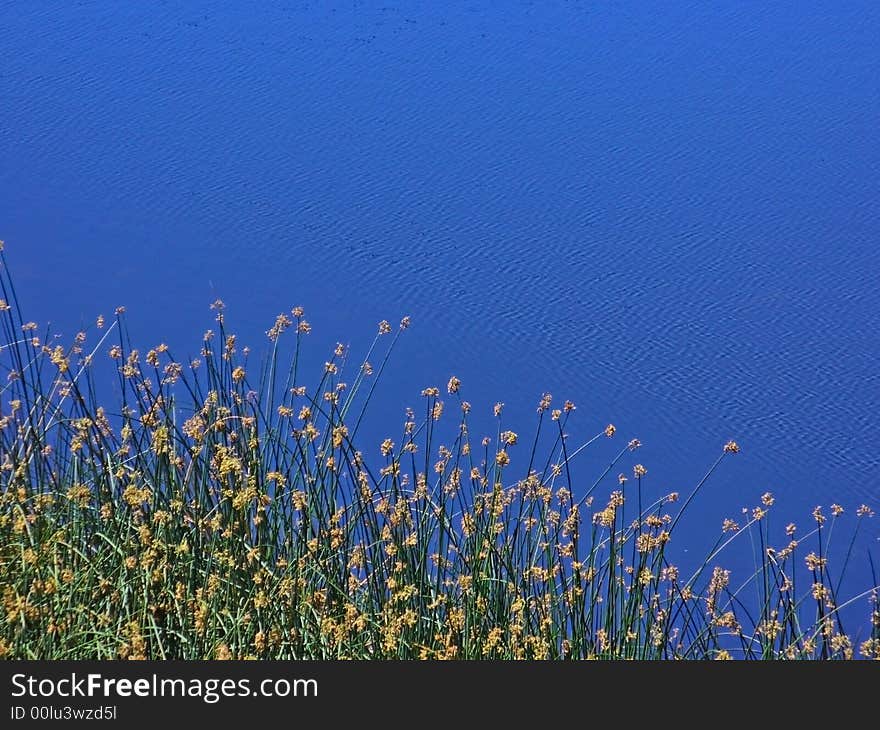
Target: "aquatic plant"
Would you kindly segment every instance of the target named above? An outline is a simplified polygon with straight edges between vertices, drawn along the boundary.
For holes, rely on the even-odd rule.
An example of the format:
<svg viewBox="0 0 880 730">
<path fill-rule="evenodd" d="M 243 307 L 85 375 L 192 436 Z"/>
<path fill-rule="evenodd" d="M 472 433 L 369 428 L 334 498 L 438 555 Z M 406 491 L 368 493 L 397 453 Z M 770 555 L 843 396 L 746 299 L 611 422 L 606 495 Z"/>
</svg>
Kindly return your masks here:
<svg viewBox="0 0 880 730">
<path fill-rule="evenodd" d="M 180 362 L 164 344 L 143 350 L 132 346 L 122 307 L 64 344 L 23 317 L 0 245 L 0 594 L 0 655 L 10 658 L 113 658 L 686 659 L 793 659 L 880 658 L 880 608 L 875 584 L 846 599 L 839 595 L 842 575 L 853 555 L 854 535 L 839 571 L 827 561 L 830 538 L 842 507 L 816 508 L 804 535 L 789 523 L 784 544 L 774 547 L 769 523 L 775 498 L 767 492 L 740 521 L 724 520 L 717 543 L 695 570 L 686 571 L 671 561 L 668 546 L 693 499 L 739 446 L 729 441 L 690 492 L 645 500 L 646 467 L 630 462 L 641 443 L 634 438 L 587 484 L 572 477 L 572 465 L 598 441 L 618 437 L 614 425 L 597 424 L 593 437 L 574 447 L 567 432 L 577 409 L 569 400 L 556 409 L 549 393 L 538 402 L 534 435 L 526 442 L 504 422 L 503 404 L 495 404 L 492 436 L 472 436 L 472 408 L 457 377 L 422 391 L 420 414 L 408 409 L 397 432 L 378 443 L 364 443 L 361 426 L 396 341 L 410 324 L 405 317 L 396 328 L 383 321 L 363 361 L 351 367 L 347 347 L 338 344 L 311 387 L 300 370 L 302 346 L 311 329 L 300 307 L 279 315 L 267 332 L 266 354 L 259 366 L 228 330 L 223 302 L 214 302 L 215 324 L 203 335 L 199 359 Z M 754 572 L 734 581 L 722 558 L 741 541 L 755 546 Z M 844 631 L 841 609 L 863 603 L 870 616 L 862 635 Z M 111 374 L 118 397 L 112 407 L 101 403 Z M 864 504 L 857 509 L 858 526 L 874 515 Z M 291 361 L 282 358 L 284 338 L 290 340 Z"/>
</svg>

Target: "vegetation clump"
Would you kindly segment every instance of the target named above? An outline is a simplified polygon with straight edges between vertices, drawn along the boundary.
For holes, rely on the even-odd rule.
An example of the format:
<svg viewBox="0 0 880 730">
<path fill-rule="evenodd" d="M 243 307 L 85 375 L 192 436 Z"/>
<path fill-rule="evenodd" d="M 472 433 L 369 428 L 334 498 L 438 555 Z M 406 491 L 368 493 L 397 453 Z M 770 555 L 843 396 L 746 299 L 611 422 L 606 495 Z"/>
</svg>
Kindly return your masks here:
<svg viewBox="0 0 880 730">
<path fill-rule="evenodd" d="M 459 378 L 423 390 L 419 412 L 407 410 L 401 428 L 380 443 L 364 443 L 362 425 L 395 342 L 410 322 L 382 323 L 365 358 L 353 368 L 347 347 L 338 344 L 311 387 L 303 378 L 300 354 L 311 328 L 301 307 L 279 315 L 267 332 L 266 353 L 260 365 L 227 329 L 222 301 L 214 302 L 215 328 L 204 334 L 199 358 L 180 362 L 163 343 L 143 350 L 132 347 L 122 308 L 64 343 L 22 316 L 0 245 L 0 657 L 68 659 L 304 659 L 819 659 L 880 658 L 880 614 L 876 584 L 845 600 L 838 593 L 854 541 L 837 573 L 828 560 L 829 539 L 843 507 L 816 508 L 804 533 L 789 523 L 783 544 L 773 544 L 769 525 L 774 499 L 768 492 L 738 522 L 724 519 L 717 543 L 697 569 L 687 572 L 671 561 L 667 547 L 695 495 L 739 445 L 729 441 L 691 492 L 647 499 L 647 469 L 634 461 L 639 440 L 623 443 L 611 463 L 585 485 L 572 477 L 572 465 L 594 442 L 617 437 L 614 425 L 597 425 L 595 436 L 573 447 L 567 433 L 576 405 L 541 396 L 533 436 L 526 440 L 504 422 L 502 404 L 495 405 L 492 436 L 473 436 L 471 407 Z M 754 572 L 735 581 L 721 561 L 732 542 L 754 546 Z M 870 619 L 860 634 L 844 631 L 841 610 L 864 604 Z M 112 408 L 100 400 L 111 384 L 117 393 Z M 864 504 L 857 509 L 858 526 L 874 514 Z"/>
</svg>

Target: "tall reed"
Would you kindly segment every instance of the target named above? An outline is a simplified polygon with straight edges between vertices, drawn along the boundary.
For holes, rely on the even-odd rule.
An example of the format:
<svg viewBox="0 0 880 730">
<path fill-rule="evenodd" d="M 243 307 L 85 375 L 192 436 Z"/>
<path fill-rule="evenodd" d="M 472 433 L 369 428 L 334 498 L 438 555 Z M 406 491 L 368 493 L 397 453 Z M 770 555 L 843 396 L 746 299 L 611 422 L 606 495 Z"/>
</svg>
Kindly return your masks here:
<svg viewBox="0 0 880 730">
<path fill-rule="evenodd" d="M 595 480 L 580 484 L 571 467 L 599 440 L 616 437 L 614 425 L 601 426 L 587 442 L 574 446 L 567 435 L 576 407 L 542 396 L 529 443 L 505 425 L 499 403 L 492 437 L 473 437 L 470 408 L 457 378 L 423 391 L 420 412 L 408 411 L 395 438 L 364 444 L 362 426 L 386 363 L 409 320 L 394 328 L 383 321 L 364 360 L 352 366 L 346 346 L 338 345 L 311 386 L 301 371 L 301 349 L 311 329 L 300 307 L 279 316 L 268 331 L 266 353 L 258 365 L 227 329 L 222 301 L 214 304 L 216 322 L 203 338 L 200 358 L 181 363 L 164 344 L 145 350 L 133 347 L 122 308 L 64 344 L 23 317 L 0 245 L 0 591 L 0 655 L 12 658 L 140 658 L 657 659 L 797 659 L 880 658 L 880 618 L 876 575 L 863 593 L 840 597 L 842 572 L 856 555 L 854 534 L 838 572 L 828 562 L 829 537 L 842 507 L 815 510 L 805 535 L 789 524 L 785 544 L 773 547 L 768 520 L 774 497 L 766 493 L 740 526 L 726 519 L 719 540 L 698 568 L 688 573 L 671 561 L 667 545 L 695 496 L 739 446 L 729 442 L 689 495 L 646 500 L 644 466 L 630 463 L 640 443 L 629 440 Z M 738 543 L 755 546 L 755 571 L 734 581 L 721 558 Z M 870 620 L 847 633 L 841 614 L 851 604 L 866 606 Z M 101 404 L 112 383 L 118 397 L 112 407 Z M 864 504 L 857 511 L 859 526 L 874 513 Z"/>
</svg>

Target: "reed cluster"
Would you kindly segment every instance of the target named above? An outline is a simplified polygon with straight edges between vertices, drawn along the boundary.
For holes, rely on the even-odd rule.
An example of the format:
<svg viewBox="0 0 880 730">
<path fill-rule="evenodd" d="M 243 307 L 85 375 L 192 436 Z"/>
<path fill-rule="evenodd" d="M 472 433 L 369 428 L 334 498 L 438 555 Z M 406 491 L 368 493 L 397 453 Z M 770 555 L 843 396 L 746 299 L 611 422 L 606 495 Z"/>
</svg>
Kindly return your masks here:
<svg viewBox="0 0 880 730">
<path fill-rule="evenodd" d="M 309 384 L 299 357 L 311 329 L 301 308 L 277 315 L 259 360 L 228 331 L 222 302 L 215 302 L 212 329 L 203 335 L 199 359 L 180 362 L 164 344 L 140 350 L 132 345 L 122 308 L 64 342 L 23 316 L 0 249 L 0 656 L 9 658 L 256 659 L 819 659 L 880 658 L 880 614 L 875 577 L 861 594 L 840 597 L 842 575 L 854 553 L 855 533 L 837 570 L 828 561 L 830 538 L 842 507 L 815 508 L 804 531 L 789 523 L 782 544 L 772 542 L 773 495 L 764 493 L 744 516 L 720 524 L 718 541 L 696 569 L 683 570 L 670 559 L 668 546 L 693 499 L 739 445 L 729 441 L 690 492 L 647 499 L 647 469 L 637 462 L 638 440 L 622 442 L 615 458 L 585 483 L 571 475 L 573 461 L 587 458 L 595 441 L 618 438 L 614 425 L 596 424 L 594 436 L 574 445 L 569 435 L 576 406 L 541 397 L 528 439 L 505 423 L 502 404 L 496 404 L 491 435 L 473 435 L 471 405 L 458 378 L 422 391 L 418 411 L 408 409 L 385 441 L 364 443 L 362 424 L 395 343 L 410 323 L 381 323 L 366 357 L 353 362 L 346 346 L 338 345 Z M 735 578 L 724 567 L 725 552 L 740 544 L 754 552 L 754 571 Z M 869 620 L 850 633 L 844 630 L 842 608 L 863 605 Z M 856 525 L 866 523 L 873 511 L 862 504 Z M 112 406 L 101 399 L 114 391 Z"/>
</svg>

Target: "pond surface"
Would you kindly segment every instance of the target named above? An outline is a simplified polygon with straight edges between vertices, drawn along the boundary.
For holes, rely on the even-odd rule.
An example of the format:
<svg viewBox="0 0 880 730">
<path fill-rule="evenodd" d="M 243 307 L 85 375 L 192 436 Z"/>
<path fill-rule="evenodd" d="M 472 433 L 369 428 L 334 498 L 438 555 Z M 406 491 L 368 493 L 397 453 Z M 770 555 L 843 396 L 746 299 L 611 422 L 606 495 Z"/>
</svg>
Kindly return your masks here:
<svg viewBox="0 0 880 730">
<path fill-rule="evenodd" d="M 772 490 L 784 515 L 805 523 L 814 504 L 878 505 L 878 221 L 880 217 L 880 5 L 874 2 L 448 2 L 311 2 L 211 3 L 189 1 L 157 3 L 0 3 L 0 232 L 29 315 L 65 333 L 124 302 L 135 339 L 147 346 L 165 339 L 179 351 L 197 352 L 201 332 L 213 324 L 207 303 L 220 296 L 242 337 L 256 347 L 278 312 L 302 303 L 315 327 L 316 363 L 338 338 L 362 353 L 381 319 L 413 316 L 377 401 L 370 438 L 399 433 L 404 406 L 418 403 L 420 389 L 460 376 L 466 397 L 484 414 L 504 400 L 506 425 L 527 434 L 542 391 L 578 404 L 571 437 L 580 442 L 613 421 L 621 438 L 640 437 L 650 488 L 659 493 L 693 486 L 730 437 L 743 446 L 694 503 L 690 529 L 697 547 L 716 533 L 721 520 Z M 582 455 L 584 474 L 598 474 L 608 461 L 605 447 Z"/>
</svg>

